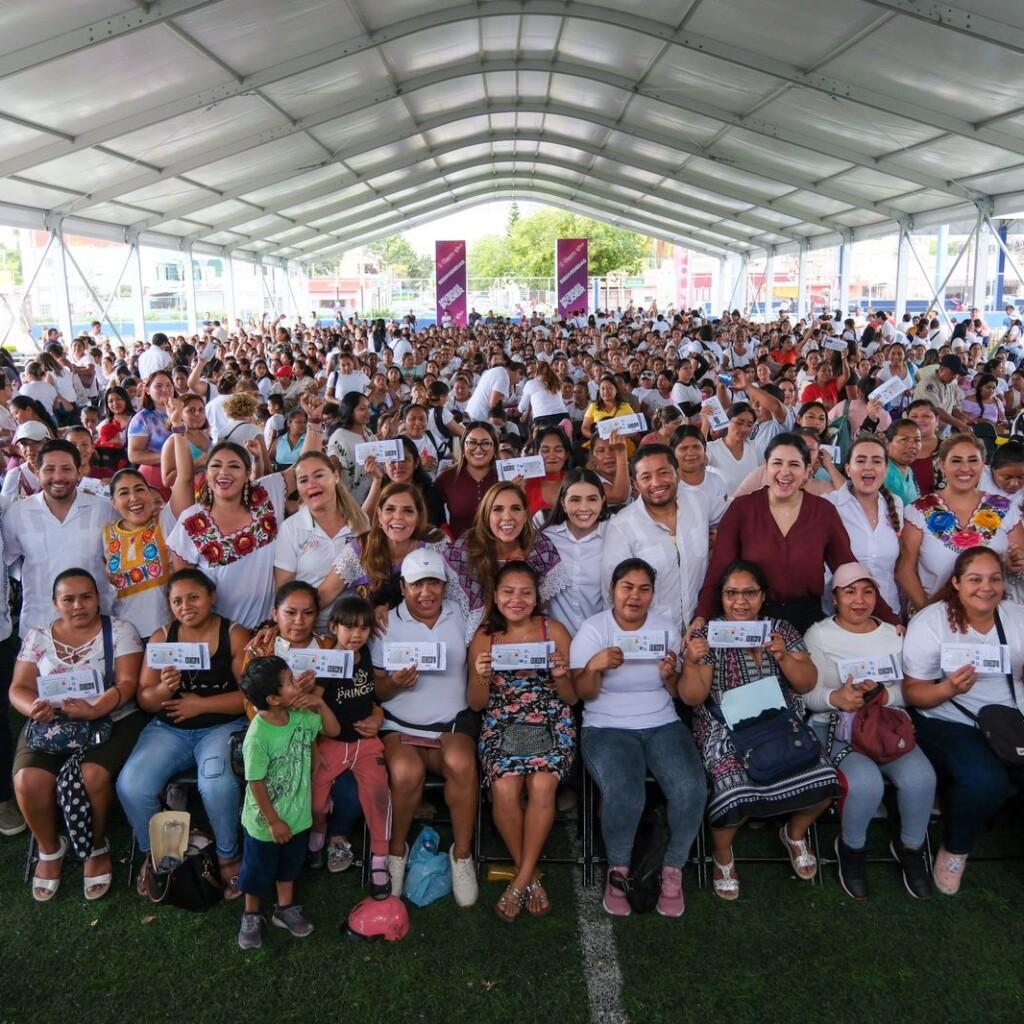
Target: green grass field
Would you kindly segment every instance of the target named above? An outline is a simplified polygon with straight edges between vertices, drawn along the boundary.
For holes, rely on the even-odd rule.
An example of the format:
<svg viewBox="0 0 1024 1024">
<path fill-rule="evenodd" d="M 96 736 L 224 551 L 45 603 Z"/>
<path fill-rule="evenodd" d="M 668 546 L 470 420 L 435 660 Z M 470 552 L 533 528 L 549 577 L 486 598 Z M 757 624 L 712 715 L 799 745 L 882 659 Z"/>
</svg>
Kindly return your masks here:
<svg viewBox="0 0 1024 1024">
<path fill-rule="evenodd" d="M 483 882 L 479 906 L 460 912 L 449 899 L 412 913 L 413 934 L 399 946 L 353 943 L 338 933 L 342 915 L 359 898 L 357 870 L 338 876 L 309 871 L 300 882 L 300 896 L 318 930 L 302 942 L 271 928 L 260 952 L 244 954 L 235 946 L 240 904 L 221 905 L 203 916 L 151 905 L 127 889 L 123 863 L 110 896 L 90 905 L 81 896 L 81 869 L 70 864 L 55 902 L 36 906 L 22 877 L 26 837 L 0 841 L 0 1021 L 15 1024 L 158 1022 L 314 1021 L 484 1021 L 496 1024 L 574 1024 L 601 1018 L 605 1007 L 589 1007 L 572 868 L 551 866 L 545 874 L 555 911 L 545 919 L 503 924 L 491 912 L 501 885 Z M 871 900 L 858 905 L 844 897 L 829 866 L 824 888 L 795 881 L 784 863 L 739 864 L 744 893 L 738 904 L 722 904 L 688 877 L 688 910 L 680 922 L 649 915 L 614 922 L 612 930 L 623 979 L 621 1003 L 630 1022 L 825 1022 L 1019 1022 L 1024 1018 L 1024 860 L 971 863 L 961 897 L 915 902 L 906 895 L 891 864 L 871 865 Z M 1022 835 L 1014 823 L 985 836 L 978 854 L 1021 852 Z M 775 855 L 777 842 L 769 828 L 741 834 L 736 853 Z M 121 824 L 114 831 L 115 853 L 127 853 L 127 832 Z M 566 831 L 557 825 L 552 845 L 566 848 Z M 872 827 L 872 842 L 884 843 L 885 823 Z M 831 843 L 834 826 L 822 826 L 822 844 Z M 485 847 L 497 853 L 501 841 L 489 834 Z"/>
</svg>

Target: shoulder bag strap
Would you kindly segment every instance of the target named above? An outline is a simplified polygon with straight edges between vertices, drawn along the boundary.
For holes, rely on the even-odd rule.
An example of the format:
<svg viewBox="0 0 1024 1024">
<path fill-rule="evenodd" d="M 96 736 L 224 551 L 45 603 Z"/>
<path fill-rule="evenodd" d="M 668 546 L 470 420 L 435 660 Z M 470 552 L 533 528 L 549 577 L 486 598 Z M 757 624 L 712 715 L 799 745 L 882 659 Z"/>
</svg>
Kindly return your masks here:
<svg viewBox="0 0 1024 1024">
<path fill-rule="evenodd" d="M 998 610 L 996 610 L 994 618 L 1000 645 L 1007 646 L 1007 640 L 1004 628 L 999 615 Z M 1011 670 L 1006 673 L 1006 679 L 1009 687 L 1012 705 L 1016 707 L 1016 697 L 1011 663 Z"/>
<path fill-rule="evenodd" d="M 112 633 L 112 623 L 109 616 L 100 615 L 104 662 L 104 690 L 113 687 L 115 680 L 115 663 Z"/>
</svg>

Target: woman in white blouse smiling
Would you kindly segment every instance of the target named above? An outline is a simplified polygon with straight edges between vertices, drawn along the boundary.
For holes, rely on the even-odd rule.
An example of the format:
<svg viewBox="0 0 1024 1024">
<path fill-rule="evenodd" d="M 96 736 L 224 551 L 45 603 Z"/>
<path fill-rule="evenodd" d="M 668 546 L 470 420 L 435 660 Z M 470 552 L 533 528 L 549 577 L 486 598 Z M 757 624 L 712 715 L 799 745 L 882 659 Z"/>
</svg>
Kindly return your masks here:
<svg viewBox="0 0 1024 1024">
<path fill-rule="evenodd" d="M 888 460 L 884 439 L 877 435 L 865 434 L 856 438 L 851 446 L 846 470 L 850 481 L 843 487 L 823 496 L 836 507 L 850 540 L 851 548 L 856 561 L 869 569 L 882 597 L 891 609 L 899 610 L 899 597 L 894 578 L 895 568 L 899 553 L 899 535 L 903 525 L 903 503 L 884 486 Z M 830 607 L 832 595 L 828 591 L 824 603 Z"/>
<path fill-rule="evenodd" d="M 584 621 L 604 610 L 606 603 L 601 581 L 601 556 L 608 512 L 605 492 L 597 475 L 589 469 L 573 469 L 568 472 L 563 480 L 558 498 L 548 517 L 543 533 L 554 545 L 569 576 L 572 585 L 550 598 L 551 617 L 564 624 L 574 636 Z"/>
</svg>

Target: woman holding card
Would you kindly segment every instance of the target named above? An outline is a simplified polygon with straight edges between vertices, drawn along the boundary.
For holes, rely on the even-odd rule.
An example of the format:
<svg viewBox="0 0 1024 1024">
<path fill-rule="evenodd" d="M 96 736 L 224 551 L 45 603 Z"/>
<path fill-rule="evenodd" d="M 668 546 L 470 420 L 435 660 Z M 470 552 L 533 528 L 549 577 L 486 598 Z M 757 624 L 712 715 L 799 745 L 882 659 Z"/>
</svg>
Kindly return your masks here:
<svg viewBox="0 0 1024 1024">
<path fill-rule="evenodd" d="M 725 482 L 727 493 L 733 494 L 748 474 L 757 469 L 761 461 L 758 447 L 749 439 L 756 421 L 756 414 L 748 402 L 736 402 L 729 406 L 727 413 L 729 425 L 724 436 L 707 443 L 707 463 L 720 474 Z M 705 415 L 705 424 L 709 423 Z"/>
<path fill-rule="evenodd" d="M 846 793 L 842 803 L 842 831 L 835 844 L 841 886 L 852 899 L 867 897 L 866 846 L 867 828 L 881 801 L 887 780 L 897 789 L 901 829 L 889 846 L 901 867 L 905 888 L 915 898 L 927 898 L 932 892 L 924 840 L 935 794 L 935 773 L 922 749 L 911 744 L 905 753 L 883 764 L 853 746 L 854 719 L 872 700 L 890 708 L 902 708 L 901 669 L 902 638 L 893 626 L 878 621 L 871 615 L 879 585 L 869 566 L 853 563 L 838 568 L 832 582 L 836 615 L 809 628 L 805 640 L 818 675 L 815 687 L 803 697 L 816 733 L 839 772 Z M 870 675 L 855 677 L 843 662 L 877 661 L 883 667 Z M 882 677 L 887 662 L 892 673 Z"/>
<path fill-rule="evenodd" d="M 620 395 L 618 384 L 613 376 L 607 374 L 601 377 L 598 387 L 598 398 L 591 402 L 585 413 L 581 428 L 583 436 L 589 441 L 596 432 L 596 424 L 602 420 L 616 417 L 632 415 L 635 411 Z M 634 446 L 632 441 L 626 441 L 631 453 Z"/>
<path fill-rule="evenodd" d="M 355 452 L 356 444 L 377 439 L 368 426 L 371 415 L 370 401 L 360 392 L 354 391 L 344 395 L 339 408 L 337 427 L 328 440 L 327 450 L 329 455 L 338 459 L 341 466 L 343 483 L 356 500 L 361 503 L 368 493 L 372 480 L 364 465 L 357 460 Z"/>
<path fill-rule="evenodd" d="M 688 640 L 678 697 L 694 709 L 694 734 L 712 788 L 707 810 L 713 838 L 713 890 L 721 899 L 737 900 L 740 890 L 732 848 L 738 829 L 748 820 L 788 815 L 779 833 L 796 875 L 802 879 L 813 879 L 818 867 L 806 839 L 809 827 L 839 793 L 838 779 L 824 752 L 812 767 L 768 785 L 752 782 L 733 746 L 730 730 L 707 705 L 719 706 L 727 692 L 765 678 L 775 678 L 790 710 L 803 717 L 802 696 L 814 687 L 817 675 L 800 634 L 789 622 L 776 618 L 767 619 L 769 641 L 764 647 L 711 647 L 708 625 L 698 630 Z M 713 615 L 728 622 L 760 622 L 769 587 L 761 567 L 752 562 L 736 561 L 722 568 L 715 589 L 717 600 Z"/>
<path fill-rule="evenodd" d="M 458 602 L 467 620 L 467 641 L 471 639 L 482 619 L 492 595 L 494 579 L 501 565 L 509 561 L 526 561 L 538 575 L 541 599 L 547 601 L 570 586 L 568 575 L 555 546 L 548 537 L 536 530 L 530 517 L 525 493 L 517 484 L 506 482 L 496 484 L 487 492 L 477 511 L 472 528 L 443 553 L 448 566 L 452 597 Z"/>
<path fill-rule="evenodd" d="M 427 519 L 431 526 L 442 528 L 446 521 L 444 496 L 423 466 L 419 451 L 414 440 L 404 435 L 393 438 L 402 446 L 404 458 L 391 462 L 379 462 L 373 458 L 367 459 L 365 469 L 372 477 L 372 483 L 366 497 L 362 503 L 362 509 L 366 516 L 372 518 L 377 509 L 382 491 L 390 483 L 413 483 L 421 492 L 427 511 Z"/>
<path fill-rule="evenodd" d="M 28 720 L 18 740 L 13 766 L 14 792 L 21 812 L 39 847 L 39 858 L 32 881 L 32 897 L 39 902 L 51 900 L 59 888 L 63 859 L 70 846 L 58 827 L 58 813 L 62 814 L 75 851 L 84 858 L 84 898 L 97 901 L 109 890 L 112 879 L 111 848 L 105 832 L 113 792 L 113 781 L 135 745 L 144 724 L 135 702 L 143 648 L 135 628 L 127 621 L 100 615 L 97 583 L 87 571 L 75 568 L 63 571 L 55 578 L 52 594 L 57 617 L 47 628 L 29 630 L 23 641 L 10 686 L 10 705 Z M 91 700 L 76 698 L 54 703 L 44 698 L 49 678 L 73 672 L 88 672 L 101 695 Z M 81 722 L 93 722 L 105 740 L 79 753 L 54 751 L 61 732 Z"/>
<path fill-rule="evenodd" d="M 528 478 L 523 482 L 531 516 L 551 509 L 558 497 L 563 479 L 567 470 L 572 468 L 572 448 L 568 438 L 559 426 L 548 426 L 537 429 L 527 450 L 528 454 L 539 455 L 543 460 L 545 473 L 543 477 Z"/>
<path fill-rule="evenodd" d="M 442 497 L 447 514 L 448 531 L 453 538 L 461 537 L 472 524 L 475 513 L 488 489 L 498 481 L 495 463 L 497 458 L 498 438 L 496 430 L 490 423 L 479 421 L 466 423 L 458 460 L 455 466 L 444 471 L 437 477 L 436 488 Z"/>
<path fill-rule="evenodd" d="M 178 571 L 170 579 L 168 593 L 173 621 L 155 631 L 149 645 L 205 644 L 209 668 L 152 667 L 149 657 L 142 669 L 138 697 L 140 707 L 154 716 L 143 731 L 117 781 L 117 793 L 143 853 L 149 853 L 149 818 L 160 810 L 160 796 L 169 779 L 180 772 L 195 768 L 198 789 L 216 841 L 218 859 L 228 900 L 240 895 L 234 884 L 240 868 L 238 829 L 242 787 L 230 768 L 229 740 L 233 732 L 246 729 L 242 694 L 238 687 L 249 631 L 214 612 L 215 588 L 211 579 L 195 568 Z M 137 879 L 140 893 L 145 894 L 148 856 Z"/>
<path fill-rule="evenodd" d="M 685 908 L 681 874 L 703 815 L 707 782 L 691 735 L 680 720 L 673 704 L 678 678 L 675 648 L 679 634 L 671 618 L 650 614 L 655 588 L 656 571 L 643 559 L 627 558 L 616 566 L 611 574 L 610 609 L 586 620 L 571 642 L 570 664 L 575 692 L 584 703 L 581 751 L 586 766 L 602 796 L 601 826 L 609 865 L 603 900 L 604 909 L 613 916 L 627 916 L 632 912 L 626 894 L 634 841 L 646 799 L 646 776 L 652 773 L 665 795 L 670 837 L 662 869 L 658 913 L 668 917 L 680 917 Z M 623 648 L 631 648 L 627 659 Z"/>
<path fill-rule="evenodd" d="M 1017 574 L 1024 568 L 1024 527 L 1021 522 L 1019 505 L 999 494 L 985 494 L 978 488 L 985 463 L 984 443 L 972 434 L 953 434 L 939 446 L 939 463 L 946 482 L 943 489 L 918 499 L 906 508 L 896 579 L 914 608 L 920 610 L 933 600 L 946 584 L 958 556 L 967 549 L 983 545 L 1008 558 L 1011 570 Z"/>
<path fill-rule="evenodd" d="M 914 720 L 917 740 L 943 782 L 943 842 L 934 860 L 933 881 L 938 890 L 947 896 L 957 893 L 976 837 L 1006 802 L 1014 788 L 1024 787 L 1024 770 L 1005 764 L 993 751 L 975 718 L 983 708 L 995 705 L 1024 710 L 1024 607 L 1003 601 L 1005 589 L 1004 568 L 999 554 L 988 547 L 974 547 L 959 554 L 939 600 L 918 612 L 909 622 L 903 648 L 903 693 Z M 993 655 L 999 645 L 1008 648 L 1008 673 L 979 671 L 968 661 L 952 658 L 943 648 L 950 643 L 975 647 L 964 653 Z M 959 668 L 943 668 L 958 661 Z"/>
<path fill-rule="evenodd" d="M 567 665 L 571 638 L 563 625 L 539 613 L 538 575 L 524 562 L 508 562 L 498 571 L 490 614 L 474 637 L 468 652 L 469 673 L 468 704 L 473 711 L 484 711 L 479 746 L 484 781 L 491 789 L 495 823 L 512 857 L 517 872 L 495 907 L 498 916 L 509 923 L 525 908 L 533 916 L 542 916 L 550 910 L 550 902 L 535 870 L 554 820 L 556 789 L 572 765 L 576 733 L 571 707 L 577 700 Z M 521 644 L 542 645 L 550 643 L 554 650 L 544 655 L 544 667 L 510 668 L 505 659 L 516 655 Z M 520 804 L 525 791 L 526 809 Z"/>
</svg>

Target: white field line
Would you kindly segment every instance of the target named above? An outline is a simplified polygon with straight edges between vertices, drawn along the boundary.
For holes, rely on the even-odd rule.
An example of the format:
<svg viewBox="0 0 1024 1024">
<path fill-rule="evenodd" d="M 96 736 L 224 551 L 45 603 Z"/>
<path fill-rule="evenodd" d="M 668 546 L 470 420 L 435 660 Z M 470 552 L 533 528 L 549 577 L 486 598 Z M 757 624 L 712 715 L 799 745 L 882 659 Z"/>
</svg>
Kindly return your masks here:
<svg viewBox="0 0 1024 1024">
<path fill-rule="evenodd" d="M 623 981 L 611 922 L 601 905 L 602 886 L 584 887 L 581 872 L 573 869 L 573 882 L 582 951 L 583 967 L 592 1024 L 629 1024 L 629 1019 L 623 1006 L 621 997 Z M 575 822 L 571 821 L 565 823 L 573 847 L 579 848 Z"/>
</svg>

